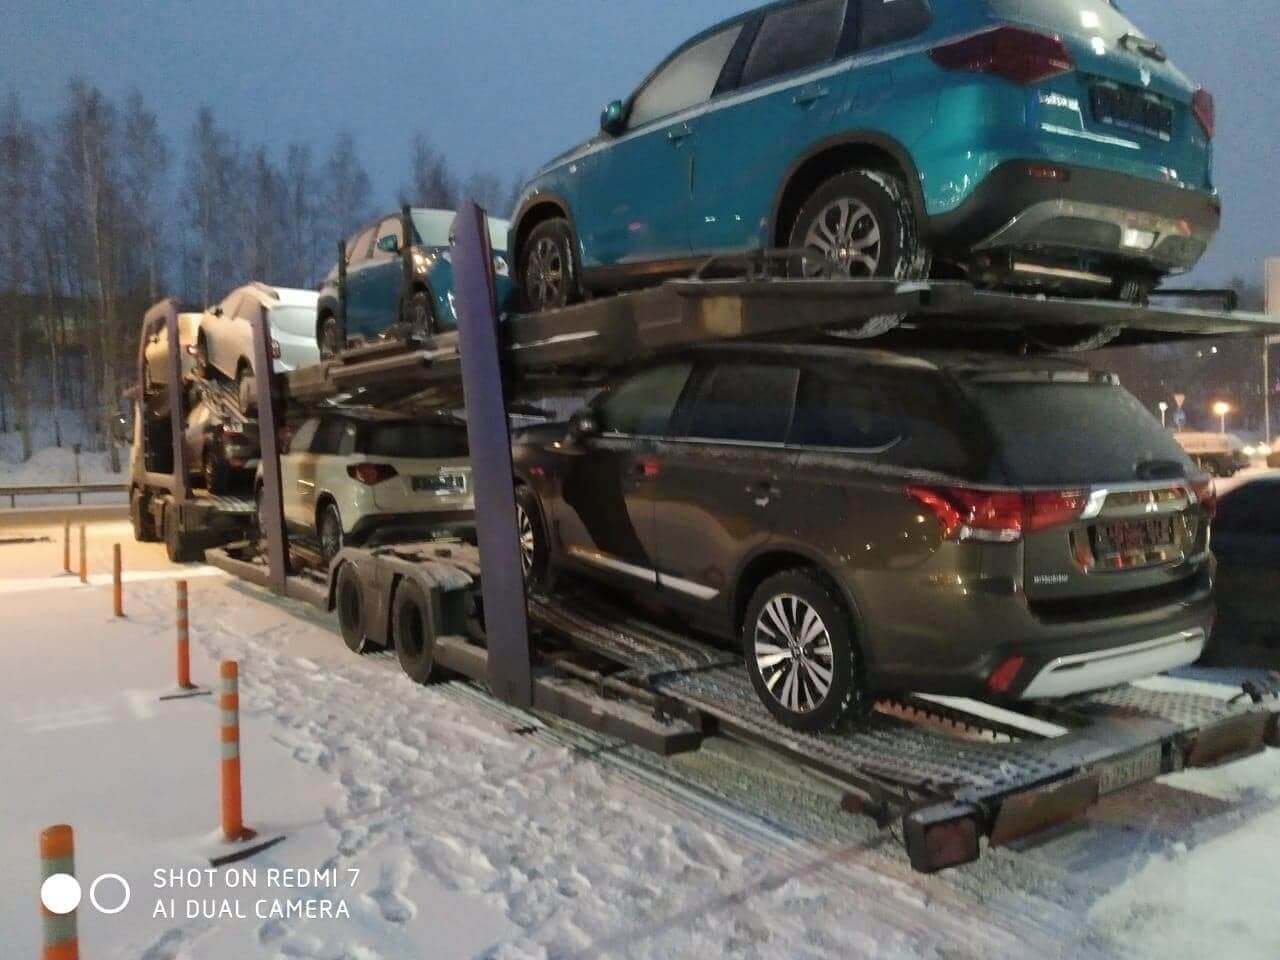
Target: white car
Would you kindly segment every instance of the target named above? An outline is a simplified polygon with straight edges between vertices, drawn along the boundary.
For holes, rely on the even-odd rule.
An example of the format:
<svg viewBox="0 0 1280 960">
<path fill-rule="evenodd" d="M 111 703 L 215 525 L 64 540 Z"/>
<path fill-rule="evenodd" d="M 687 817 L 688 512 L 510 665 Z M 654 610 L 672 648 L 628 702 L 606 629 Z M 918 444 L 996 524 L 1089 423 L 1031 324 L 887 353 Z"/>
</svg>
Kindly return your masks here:
<svg viewBox="0 0 1280 960">
<path fill-rule="evenodd" d="M 196 352 L 197 363 L 206 377 L 216 373 L 237 383 L 242 411 L 249 413 L 255 405 L 252 321 L 265 312 L 271 328 L 274 373 L 288 372 L 320 362 L 315 329 L 318 296 L 316 292 L 273 287 L 260 283 L 251 283 L 232 292 L 218 306 L 206 311 L 200 321 Z"/>
<path fill-rule="evenodd" d="M 144 384 L 148 395 L 153 394 L 156 387 L 167 386 L 169 369 L 168 356 L 168 327 L 164 315 L 154 320 L 150 329 L 146 331 L 146 342 L 144 350 Z M 191 373 L 196 363 L 196 347 L 201 315 L 196 313 L 178 314 L 181 372 L 184 381 Z"/>
<path fill-rule="evenodd" d="M 290 534 L 316 542 L 326 565 L 342 547 L 397 539 L 470 538 L 474 537 L 474 501 L 466 426 L 459 421 L 443 416 L 417 420 L 368 412 L 334 412 L 307 420 L 293 435 L 280 459 L 284 522 Z M 257 501 L 261 513 L 262 495 L 259 481 Z"/>
</svg>

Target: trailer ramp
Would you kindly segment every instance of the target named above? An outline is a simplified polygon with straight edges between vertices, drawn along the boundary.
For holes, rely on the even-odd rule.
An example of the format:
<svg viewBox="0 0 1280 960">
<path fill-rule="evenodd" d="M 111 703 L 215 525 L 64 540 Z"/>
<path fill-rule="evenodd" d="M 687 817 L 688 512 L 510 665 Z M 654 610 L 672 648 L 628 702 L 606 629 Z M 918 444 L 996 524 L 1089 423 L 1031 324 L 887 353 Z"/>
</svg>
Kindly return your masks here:
<svg viewBox="0 0 1280 960">
<path fill-rule="evenodd" d="M 1027 729 L 917 697 L 893 697 L 880 702 L 870 717 L 831 734 L 815 735 L 794 731 L 775 721 L 755 694 L 740 656 L 694 637 L 654 624 L 593 594 L 575 592 L 568 596 L 534 596 L 530 602 L 531 618 L 545 629 L 619 666 L 622 678 L 653 693 L 673 713 L 704 718 L 715 731 L 781 755 L 847 790 L 845 808 L 870 814 L 884 825 L 901 816 L 905 843 L 916 868 L 929 871 L 977 859 L 981 835 L 994 845 L 1002 845 L 1078 817 L 1103 796 L 1187 767 L 1216 764 L 1262 751 L 1273 718 L 1267 709 L 1193 693 L 1172 693 L 1131 685 L 1048 705 L 1026 705 Z M 1044 724 L 1053 724 L 1061 732 L 1046 736 Z"/>
</svg>

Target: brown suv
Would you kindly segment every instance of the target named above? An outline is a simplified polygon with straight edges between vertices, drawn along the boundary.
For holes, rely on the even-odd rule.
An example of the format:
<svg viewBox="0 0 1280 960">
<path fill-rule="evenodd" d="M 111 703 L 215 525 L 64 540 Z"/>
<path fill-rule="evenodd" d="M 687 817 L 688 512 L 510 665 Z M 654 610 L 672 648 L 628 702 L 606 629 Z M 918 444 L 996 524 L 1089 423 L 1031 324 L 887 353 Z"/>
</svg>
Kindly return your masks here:
<svg viewBox="0 0 1280 960">
<path fill-rule="evenodd" d="M 711 633 L 740 641 L 755 689 L 776 717 L 802 730 L 829 728 L 852 710 L 866 709 L 876 692 L 911 691 L 1005 699 L 1054 698 L 1125 682 L 1198 660 L 1212 623 L 1211 488 L 1169 434 L 1113 378 L 1070 362 L 957 355 L 895 355 L 844 346 L 739 345 L 712 347 L 653 363 L 619 382 L 563 426 L 530 429 L 516 438 L 517 495 L 526 568 L 536 582 L 562 568 L 605 579 Z"/>
</svg>

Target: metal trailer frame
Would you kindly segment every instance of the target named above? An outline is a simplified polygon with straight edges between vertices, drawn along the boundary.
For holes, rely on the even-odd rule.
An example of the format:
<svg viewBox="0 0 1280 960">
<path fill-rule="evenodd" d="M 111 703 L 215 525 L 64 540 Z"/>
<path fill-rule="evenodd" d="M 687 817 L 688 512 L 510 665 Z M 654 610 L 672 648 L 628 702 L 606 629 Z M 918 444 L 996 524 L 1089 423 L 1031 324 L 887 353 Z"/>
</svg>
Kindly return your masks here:
<svg viewBox="0 0 1280 960">
<path fill-rule="evenodd" d="M 152 306 L 144 316 L 137 357 L 137 386 L 125 394 L 135 403 L 136 434 L 142 445 L 140 471 L 132 470 L 129 481 L 130 511 L 138 526 L 138 516 L 149 518 L 149 525 L 165 543 L 171 559 L 178 563 L 202 559 L 205 549 L 242 539 L 252 530 L 254 510 L 251 500 L 192 491 L 185 439 L 188 410 L 188 388 L 183 379 L 178 317 L 183 308 L 175 298 L 167 298 Z M 159 319 L 164 319 L 169 344 L 167 381 L 165 394 L 172 448 L 171 473 L 145 470 L 150 437 L 147 422 L 152 415 L 145 391 L 145 354 L 150 327 Z M 258 379 L 259 415 L 263 422 L 272 423 L 271 377 Z M 266 350 L 269 363 L 270 324 L 264 317 L 256 323 L 255 346 Z M 262 443 L 265 460 L 268 440 L 264 434 Z M 255 356 L 256 369 L 262 369 L 260 356 Z M 274 435 L 271 431 L 271 450 L 275 454 Z"/>
<path fill-rule="evenodd" d="M 463 545 L 405 545 L 343 550 L 327 572 L 308 579 L 289 570 L 274 429 L 263 430 L 265 566 L 233 551 L 215 552 L 209 561 L 246 579 L 337 613 L 352 647 L 391 640 L 393 596 L 401 583 L 412 580 L 430 600 L 426 617 L 434 664 L 482 683 L 507 703 L 546 711 L 665 754 L 696 748 L 706 735 L 728 735 L 786 756 L 844 790 L 846 809 L 866 812 L 885 825 L 899 817 L 913 866 L 927 872 L 977 859 L 982 836 L 999 845 L 1078 816 L 1109 788 L 1190 766 L 1224 762 L 1280 743 L 1275 710 L 1125 688 L 1038 711 L 1070 731 L 1056 740 L 916 697 L 889 699 L 869 726 L 821 738 L 797 733 L 773 721 L 747 682 L 738 658 L 580 595 L 564 599 L 526 597 L 515 530 L 508 409 L 522 395 L 588 383 L 659 352 L 725 338 L 818 335 L 831 328 L 862 330 L 867 322 L 886 315 L 906 318 L 893 333 L 870 342 L 877 346 L 992 344 L 1004 349 L 1035 349 L 1044 330 L 1086 345 L 1143 343 L 1206 335 L 1253 335 L 1280 332 L 1280 318 L 984 293 L 965 283 L 827 282 L 777 279 L 689 280 L 498 324 L 485 212 L 470 202 L 459 213 L 454 255 L 459 331 L 414 342 L 357 346 L 313 368 L 258 378 L 260 421 L 278 426 L 280 411 L 348 404 L 421 412 L 466 404 L 476 487 L 479 550 Z M 255 329 L 255 359 L 267 371 L 269 329 Z M 354 574 L 351 599 L 336 594 L 344 567 Z"/>
</svg>

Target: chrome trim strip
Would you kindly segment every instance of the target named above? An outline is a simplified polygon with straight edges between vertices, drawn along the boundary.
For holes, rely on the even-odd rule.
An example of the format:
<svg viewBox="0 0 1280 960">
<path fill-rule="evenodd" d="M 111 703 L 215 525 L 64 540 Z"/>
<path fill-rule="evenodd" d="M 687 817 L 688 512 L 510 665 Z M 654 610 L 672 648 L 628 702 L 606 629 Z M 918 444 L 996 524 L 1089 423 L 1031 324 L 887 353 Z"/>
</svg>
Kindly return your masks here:
<svg viewBox="0 0 1280 960">
<path fill-rule="evenodd" d="M 1040 123 L 1041 129 L 1048 133 L 1088 140 L 1094 142 L 1106 144 L 1140 151 L 1142 147 L 1139 143 L 1111 136 L 1103 135 L 1081 130 L 1076 130 L 1058 125 L 1046 123 Z"/>
<path fill-rule="evenodd" d="M 691 581 L 659 573 L 658 578 L 659 586 L 664 588 L 668 587 L 674 590 L 704 601 L 712 599 L 719 595 L 720 591 Z"/>
<path fill-rule="evenodd" d="M 1056 658 L 1045 666 L 1021 695 L 1022 700 L 1057 698 L 1104 688 L 1153 676 L 1173 668 L 1194 663 L 1202 654 L 1207 638 L 1203 628 L 1193 628 L 1179 633 L 1113 649 Z"/>
<path fill-rule="evenodd" d="M 570 546 L 567 552 L 578 559 L 596 566 L 638 578 L 657 586 L 657 574 L 654 570 L 630 564 L 603 553 L 578 546 Z"/>
</svg>

